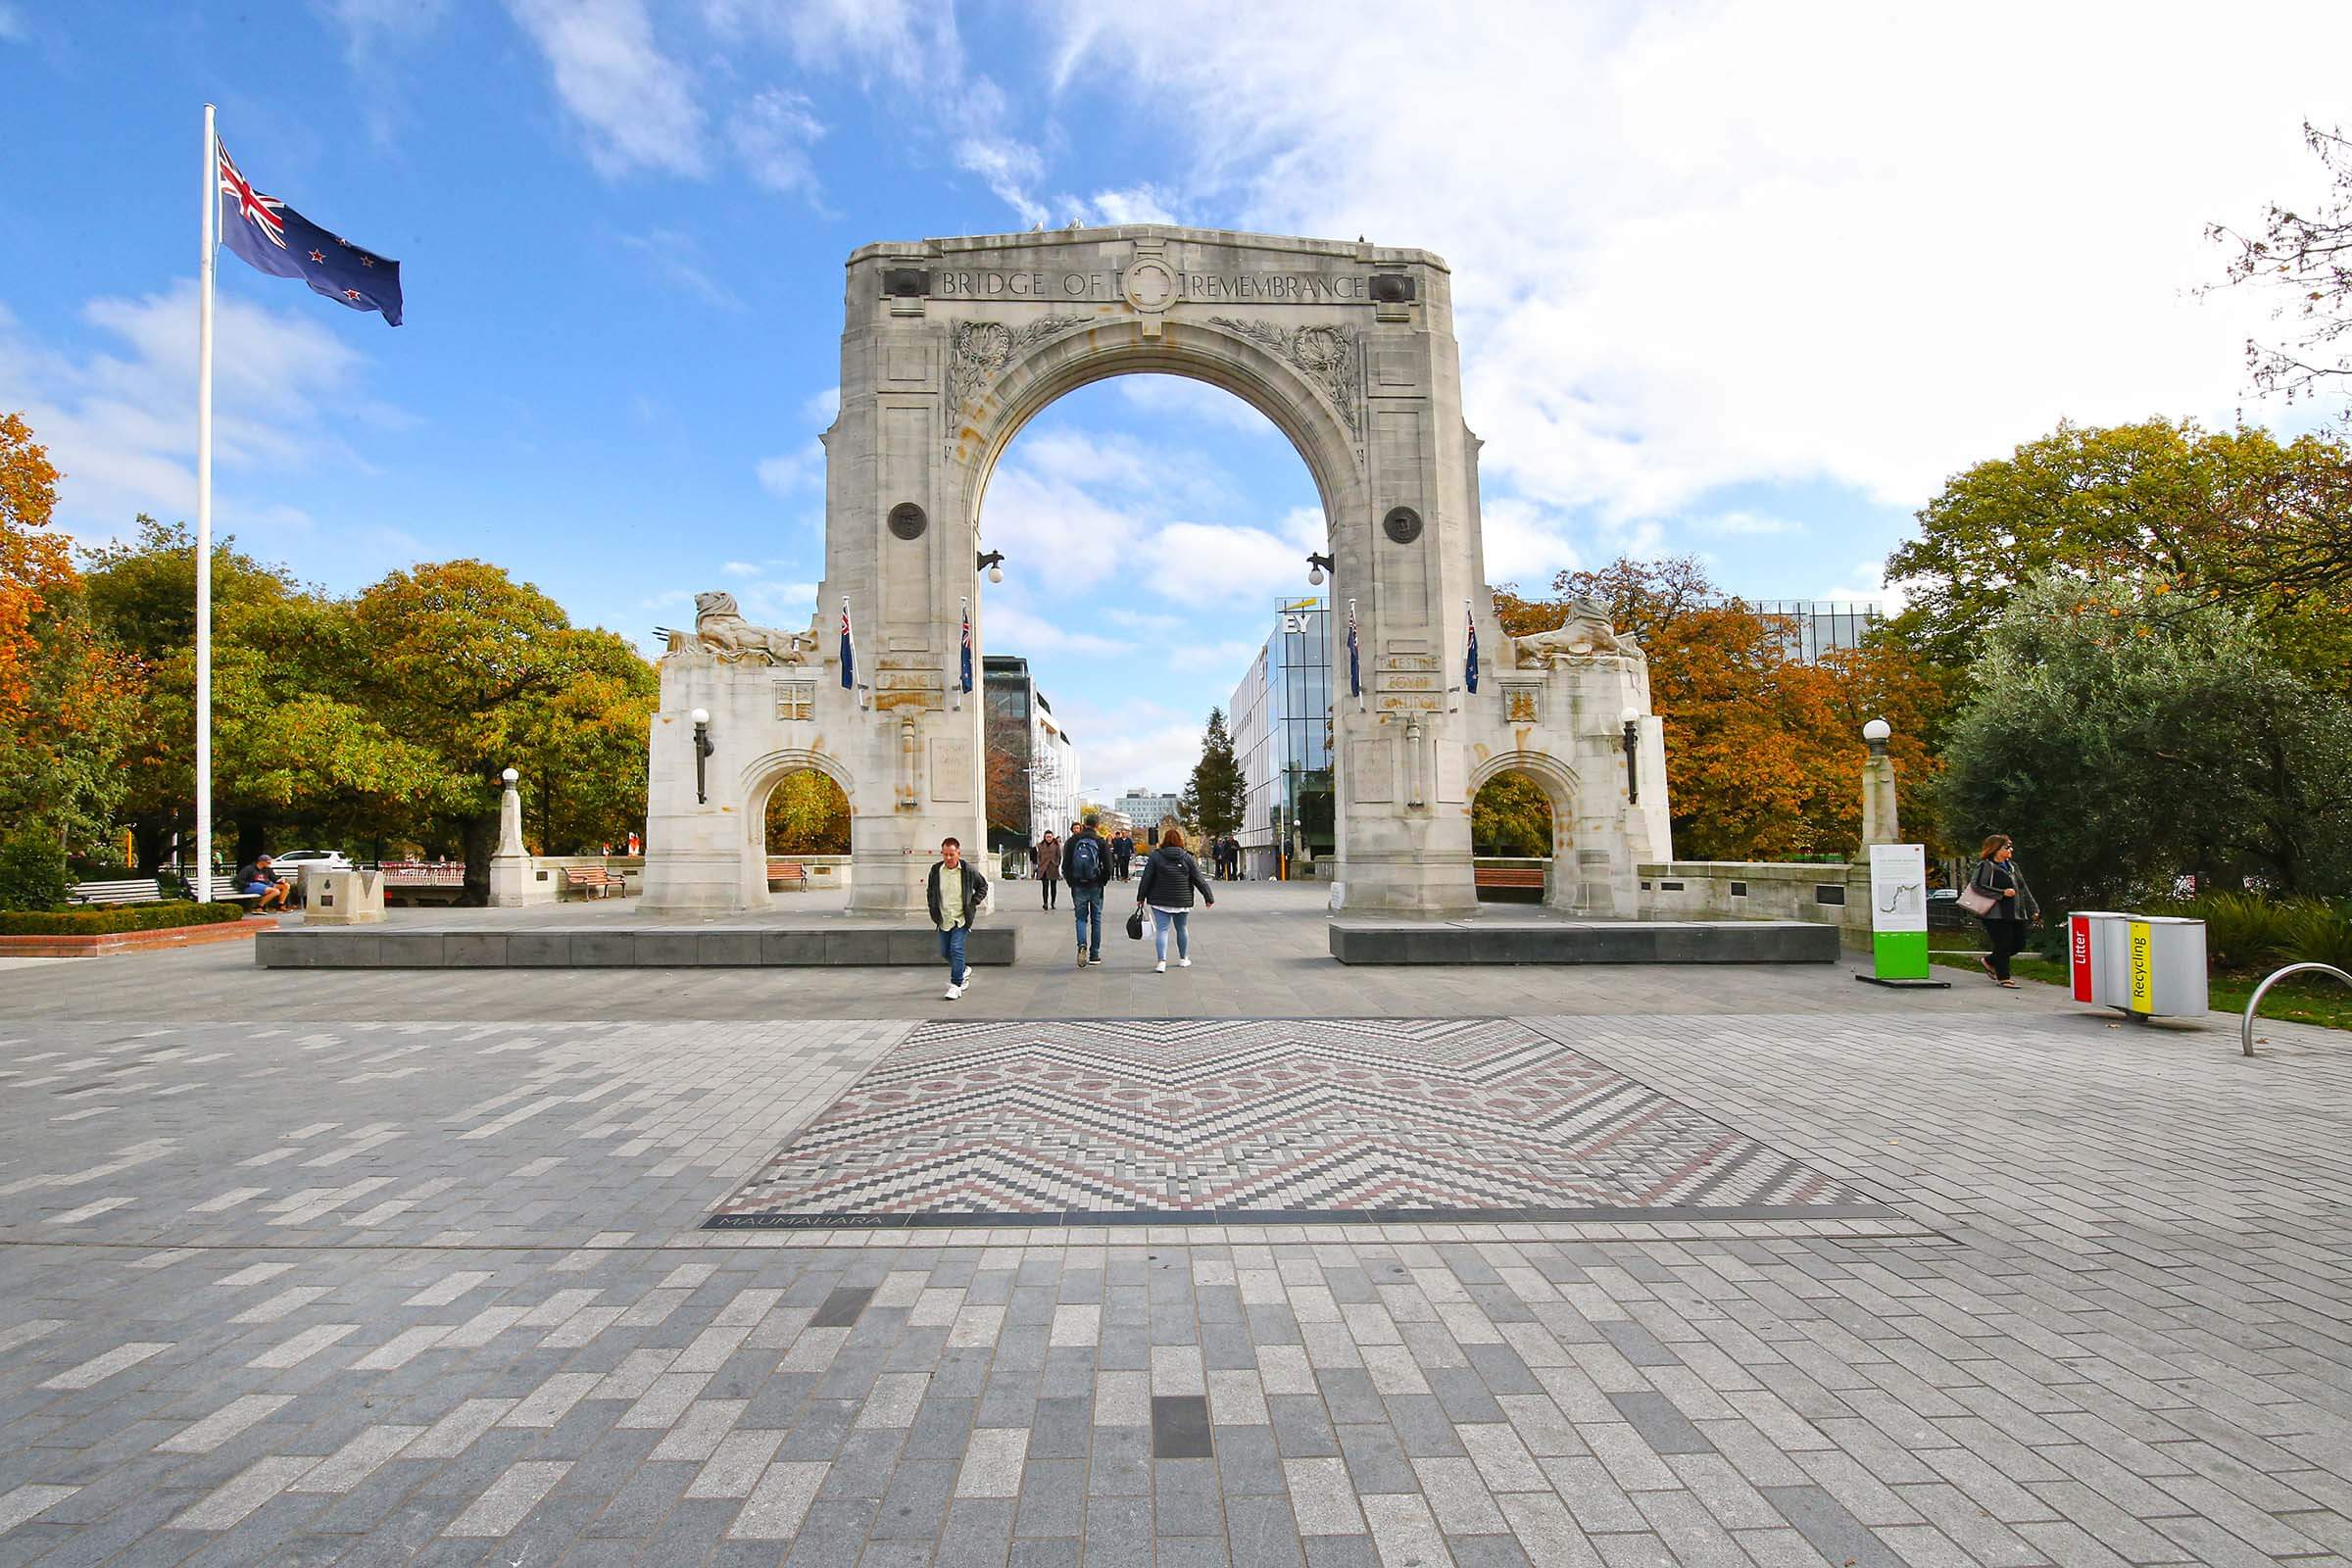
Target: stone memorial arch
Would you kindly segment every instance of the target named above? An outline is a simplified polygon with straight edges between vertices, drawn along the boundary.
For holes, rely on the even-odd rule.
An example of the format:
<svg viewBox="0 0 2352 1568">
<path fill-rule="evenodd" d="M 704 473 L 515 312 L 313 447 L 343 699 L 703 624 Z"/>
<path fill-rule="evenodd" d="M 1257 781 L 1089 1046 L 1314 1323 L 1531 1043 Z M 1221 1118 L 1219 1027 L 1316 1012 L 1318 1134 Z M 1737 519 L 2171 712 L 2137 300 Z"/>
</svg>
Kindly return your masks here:
<svg viewBox="0 0 2352 1568">
<path fill-rule="evenodd" d="M 727 594 L 701 594 L 695 630 L 671 632 L 652 732 L 645 907 L 662 911 L 764 908 L 766 797 L 789 770 L 815 766 L 842 784 L 853 809 L 852 911 L 898 918 L 922 910 L 924 878 L 942 837 L 985 843 L 979 650 L 987 645 L 981 508 L 993 466 L 1024 424 L 1063 393 L 1110 375 L 1160 371 L 1206 381 L 1250 403 L 1287 435 L 1312 473 L 1326 514 L 1335 616 L 1357 610 L 1363 696 L 1348 695 L 1344 649 L 1334 634 L 1334 744 L 1338 793 L 1335 907 L 1422 918 L 1464 912 L 1473 905 L 1469 806 L 1478 785 L 1501 771 L 1524 771 L 1549 797 L 1558 843 L 1550 904 L 1609 916 L 1637 911 L 1637 863 L 1669 859 L 1663 752 L 1642 655 L 1592 610 L 1543 638 L 1504 639 L 1484 574 L 1475 438 L 1463 420 L 1447 267 L 1425 251 L 1151 225 L 869 245 L 849 258 L 838 417 L 826 435 L 826 573 L 807 631 L 750 626 Z M 969 609 L 976 689 L 961 691 L 961 628 Z M 1481 660 L 1474 692 L 1465 669 L 1472 626 Z M 1006 570 L 1050 571 L 1050 561 L 1012 561 Z M 841 651 L 845 615 L 853 643 L 847 684 Z"/>
</svg>

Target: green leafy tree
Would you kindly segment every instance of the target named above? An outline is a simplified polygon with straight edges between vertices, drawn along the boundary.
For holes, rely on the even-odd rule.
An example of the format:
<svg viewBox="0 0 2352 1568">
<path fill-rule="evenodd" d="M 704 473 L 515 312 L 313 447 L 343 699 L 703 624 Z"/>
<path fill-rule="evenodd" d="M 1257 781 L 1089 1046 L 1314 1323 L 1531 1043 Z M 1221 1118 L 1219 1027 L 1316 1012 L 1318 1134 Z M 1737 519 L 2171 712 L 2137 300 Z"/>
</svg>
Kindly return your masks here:
<svg viewBox="0 0 2352 1568">
<path fill-rule="evenodd" d="M 467 903 L 486 902 L 490 857 L 495 848 L 501 771 L 512 764 L 584 797 L 575 831 L 603 832 L 642 819 L 646 732 L 654 692 L 653 671 L 612 633 L 573 628 L 560 606 L 532 585 L 513 581 L 501 566 L 463 559 L 393 573 L 359 596 L 351 608 L 357 625 L 353 651 L 365 703 L 390 733 L 415 750 L 423 765 L 416 815 L 431 835 L 462 847 Z M 625 755 L 619 740 L 634 731 Z"/>
<path fill-rule="evenodd" d="M 1212 838 L 1240 830 L 1244 820 L 1245 783 L 1221 708 L 1212 708 L 1207 720 L 1200 756 L 1185 786 L 1180 813 L 1203 834 Z"/>
<path fill-rule="evenodd" d="M 2343 668 L 2352 641 L 2352 453 L 2339 443 L 2310 435 L 2283 445 L 2260 428 L 2206 431 L 2192 421 L 2154 420 L 2103 429 L 2063 423 L 2053 432 L 1961 472 L 1918 514 L 1919 534 L 1888 557 L 1886 576 L 1905 585 L 1909 603 L 1895 629 L 1903 641 L 1937 664 L 1958 667 L 1973 662 L 1978 641 L 2021 584 L 2044 577 L 2088 584 L 2123 578 L 2138 584 L 2164 612 L 2185 613 L 2209 602 L 2238 607 L 2266 626 L 2286 656 L 2309 668 Z"/>
<path fill-rule="evenodd" d="M 771 794 L 766 811 L 766 846 L 769 853 L 780 855 L 846 855 L 852 852 L 852 812 L 847 796 L 829 776 L 813 768 L 787 773 Z"/>
<path fill-rule="evenodd" d="M 1971 847 L 1990 831 L 2012 834 L 2049 909 L 2165 892 L 2182 871 L 2227 887 L 2249 878 L 2279 892 L 2343 892 L 2352 864 L 2352 701 L 2293 668 L 2247 612 L 2210 605 L 2184 613 L 2126 578 L 2093 584 L 2058 573 L 2022 587 L 1981 633 L 1973 691 L 1950 726 L 1940 795 L 1951 839 Z"/>
</svg>

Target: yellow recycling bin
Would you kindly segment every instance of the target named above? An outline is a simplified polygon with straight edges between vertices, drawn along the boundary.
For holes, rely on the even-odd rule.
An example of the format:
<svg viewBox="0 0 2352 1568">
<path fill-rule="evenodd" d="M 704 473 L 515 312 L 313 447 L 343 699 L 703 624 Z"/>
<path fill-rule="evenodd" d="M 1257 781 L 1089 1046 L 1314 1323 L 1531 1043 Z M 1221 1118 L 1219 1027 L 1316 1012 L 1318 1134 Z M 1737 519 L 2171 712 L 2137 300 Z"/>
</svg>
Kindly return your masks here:
<svg viewBox="0 0 2352 1568">
<path fill-rule="evenodd" d="M 2068 950 L 2072 994 L 2077 1001 L 2118 1008 L 2129 1017 L 2200 1016 L 2209 1008 L 2205 922 L 2191 918 L 2106 911 L 2078 911 L 2069 915 Z"/>
</svg>

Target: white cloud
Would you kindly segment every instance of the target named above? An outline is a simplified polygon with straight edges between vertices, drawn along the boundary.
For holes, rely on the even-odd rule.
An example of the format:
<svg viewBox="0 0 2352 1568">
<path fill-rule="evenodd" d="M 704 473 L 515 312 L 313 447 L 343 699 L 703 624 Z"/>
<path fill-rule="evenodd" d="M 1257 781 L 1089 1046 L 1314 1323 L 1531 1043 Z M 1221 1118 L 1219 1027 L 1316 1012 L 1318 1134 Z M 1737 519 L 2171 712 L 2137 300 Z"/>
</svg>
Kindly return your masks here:
<svg viewBox="0 0 2352 1568">
<path fill-rule="evenodd" d="M 1699 519 L 1693 526 L 1700 532 L 1717 537 L 1734 536 L 1753 537 L 1786 535 L 1804 531 L 1804 524 L 1795 520 L 1739 511 L 1734 511 Z"/>
<path fill-rule="evenodd" d="M 836 385 L 810 395 L 802 406 L 811 420 L 821 427 L 829 427 L 837 417 L 840 399 L 840 387 Z"/>
<path fill-rule="evenodd" d="M 0 41 L 23 41 L 28 36 L 24 24 L 12 5 L 0 2 Z"/>
<path fill-rule="evenodd" d="M 613 178 L 643 169 L 698 176 L 708 171 L 705 114 L 687 69 L 660 49 L 643 0 L 509 0 L 510 11 L 549 63 L 559 97 L 586 133 L 589 161 L 601 173 Z"/>
<path fill-rule="evenodd" d="M 756 466 L 757 477 L 761 487 L 779 500 L 796 501 L 812 485 L 822 478 L 824 455 L 822 446 L 812 440 L 797 452 L 761 459 Z"/>
<path fill-rule="evenodd" d="M 1146 698 L 1123 699 L 1111 710 L 1076 697 L 1067 700 L 1049 689 L 1049 696 L 1077 745 L 1085 795 L 1106 805 L 1130 788 L 1180 791 L 1199 759 L 1206 709 L 1197 715 L 1182 713 Z"/>
<path fill-rule="evenodd" d="M 2219 31 L 2179 6 L 2120 32 L 2098 9 L 1997 3 L 1956 26 L 1940 12 L 1847 3 L 1801 9 L 1735 0 L 1680 8 L 1562 7 L 1539 0 L 1457 8 L 1446 29 L 1344 29 L 1297 50 L 1287 12 L 1244 8 L 1169 50 L 1149 34 L 1094 24 L 1091 6 L 1063 0 L 1050 27 L 1065 44 L 1057 73 L 1111 73 L 1199 193 L 1216 193 L 1235 226 L 1426 246 L 1449 261 L 1471 424 L 1483 435 L 1489 491 L 1513 490 L 1547 513 L 1630 521 L 1666 516 L 1727 483 L 1826 477 L 1889 505 L 1917 506 L 1953 470 L 2046 429 L 2061 416 L 2115 421 L 2160 411 L 2226 418 L 2241 398 L 2240 349 L 2260 303 L 2190 295 L 2222 266 L 2200 228 L 2313 190 L 2317 174 L 2296 134 L 2306 108 L 2341 100 L 2340 61 L 2352 52 L 2352 10 L 2259 14 Z M 1411 82 L 1407 93 L 1364 91 L 1364 82 Z"/>
<path fill-rule="evenodd" d="M 1882 584 L 1883 564 L 1876 561 L 1864 561 L 1854 564 L 1845 580 L 1829 586 L 1811 595 L 1812 599 L 1840 603 L 1865 603 L 1877 605 L 1883 612 L 1890 616 L 1901 613 L 1907 601 L 1907 592 L 1901 583 Z"/>
<path fill-rule="evenodd" d="M 16 318 L 0 306 L 0 407 L 22 409 L 66 477 L 60 483 L 60 525 L 91 541 L 122 533 L 142 510 L 167 520 L 193 517 L 197 285 L 188 278 L 156 295 L 93 300 L 81 314 L 116 345 L 80 358 L 59 352 L 27 335 Z M 263 498 L 287 491 L 287 474 L 328 466 L 365 471 L 367 465 L 335 430 L 356 416 L 373 427 L 413 425 L 411 416 L 368 399 L 362 385 L 365 358 L 314 312 L 274 313 L 223 288 L 217 300 L 215 377 L 216 527 L 255 538 L 308 529 L 311 519 L 299 509 Z M 338 411 L 332 422 L 318 411 Z"/>
<path fill-rule="evenodd" d="M 620 245 L 644 261 L 655 274 L 709 304 L 726 310 L 740 312 L 747 308 L 743 300 L 704 269 L 699 245 L 690 233 L 673 228 L 657 228 L 645 234 L 620 234 Z"/>
<path fill-rule="evenodd" d="M 1017 654 L 1028 657 L 1059 653 L 1122 659 L 1136 651 L 1136 644 L 1086 630 L 1082 623 L 1036 614 L 1013 600 L 1000 598 L 985 605 L 980 616 L 982 632 L 989 651 Z"/>
<path fill-rule="evenodd" d="M 1097 192 L 1092 198 L 1063 198 L 1064 204 L 1079 220 L 1092 225 L 1175 224 L 1181 221 L 1171 209 L 1176 200 L 1172 193 L 1149 182 L 1122 189 L 1108 189 Z"/>
<path fill-rule="evenodd" d="M 722 563 L 720 570 L 725 575 L 741 578 L 752 578 L 760 576 L 762 568 L 758 564 L 734 561 Z"/>
<path fill-rule="evenodd" d="M 1035 149 L 1008 138 L 980 135 L 965 136 L 955 151 L 956 167 L 980 176 L 998 196 L 1013 209 L 1023 224 L 1033 226 L 1046 222 L 1051 216 L 1050 209 L 1030 196 L 1027 188 L 1042 172 L 1042 159 Z"/>
<path fill-rule="evenodd" d="M 780 193 L 813 193 L 818 185 L 808 147 L 824 134 L 824 126 L 816 118 L 809 100 L 799 93 L 776 88 L 760 92 L 731 112 L 728 136 L 740 161 L 757 183 Z"/>
<path fill-rule="evenodd" d="M 1518 497 L 1489 494 L 1482 499 L 1481 519 L 1488 581 L 1494 584 L 1515 583 L 1530 593 L 1545 587 L 1557 571 L 1576 569 L 1584 561 L 1566 520 L 1557 514 Z"/>
</svg>

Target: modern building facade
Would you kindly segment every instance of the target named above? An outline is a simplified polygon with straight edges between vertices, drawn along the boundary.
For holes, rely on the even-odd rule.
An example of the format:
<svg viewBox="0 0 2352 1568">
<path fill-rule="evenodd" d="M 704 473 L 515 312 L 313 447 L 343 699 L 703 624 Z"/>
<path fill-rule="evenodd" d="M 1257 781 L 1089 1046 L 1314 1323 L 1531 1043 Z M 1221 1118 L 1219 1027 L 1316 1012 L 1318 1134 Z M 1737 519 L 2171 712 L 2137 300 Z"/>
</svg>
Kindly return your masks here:
<svg viewBox="0 0 2352 1568">
<path fill-rule="evenodd" d="M 1127 818 L 1131 831 L 1140 838 L 1147 835 L 1155 843 L 1159 827 L 1164 818 L 1179 815 L 1179 796 L 1132 788 L 1113 803 L 1118 810 Z"/>
<path fill-rule="evenodd" d="M 1025 861 L 1026 851 L 1050 828 L 1065 832 L 1080 791 L 1079 762 L 1073 740 L 1055 717 L 1049 700 L 1037 687 L 1024 658 L 990 654 L 983 659 L 984 742 L 988 753 L 984 775 L 989 848 L 996 853 L 1013 852 Z"/>
<path fill-rule="evenodd" d="M 1741 601 L 1745 608 L 1779 628 L 1791 655 L 1807 663 L 1819 660 L 1826 651 L 1858 647 L 1869 630 L 1884 619 L 1880 607 L 1872 603 L 1794 600 Z"/>
<path fill-rule="evenodd" d="M 1332 615 L 1319 599 L 1286 603 L 1272 631 L 1230 700 L 1229 725 L 1244 783 L 1244 827 L 1236 836 L 1243 847 L 1245 874 L 1252 878 L 1325 875 L 1336 850 L 1332 716 Z"/>
</svg>

